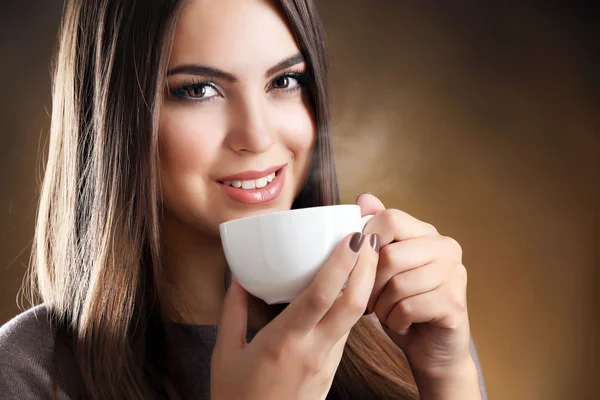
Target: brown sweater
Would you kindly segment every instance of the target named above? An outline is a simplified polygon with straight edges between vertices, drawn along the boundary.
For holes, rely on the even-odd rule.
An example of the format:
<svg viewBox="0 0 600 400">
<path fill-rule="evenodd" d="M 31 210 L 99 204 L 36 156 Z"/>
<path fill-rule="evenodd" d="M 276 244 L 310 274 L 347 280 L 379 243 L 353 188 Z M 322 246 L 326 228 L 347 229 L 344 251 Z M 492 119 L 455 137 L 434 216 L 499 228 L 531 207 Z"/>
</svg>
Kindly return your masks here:
<svg viewBox="0 0 600 400">
<path fill-rule="evenodd" d="M 59 360 L 55 359 L 55 354 L 71 354 L 67 351 L 56 351 L 54 335 L 49 323 L 46 309 L 42 306 L 37 306 L 19 315 L 0 328 L 0 399 L 5 400 L 14 399 L 23 400 L 52 398 L 53 374 L 57 370 L 57 400 L 75 400 L 79 392 L 78 369 L 75 360 L 67 355 Z M 173 357 L 191 393 L 190 398 L 201 400 L 210 400 L 210 362 L 216 339 L 217 330 L 215 326 L 204 326 L 173 324 L 173 328 L 178 334 L 178 342 Z M 484 400 L 487 398 L 478 359 L 474 347 L 471 348 L 479 370 L 480 384 Z M 250 332 L 248 340 L 253 337 Z"/>
</svg>

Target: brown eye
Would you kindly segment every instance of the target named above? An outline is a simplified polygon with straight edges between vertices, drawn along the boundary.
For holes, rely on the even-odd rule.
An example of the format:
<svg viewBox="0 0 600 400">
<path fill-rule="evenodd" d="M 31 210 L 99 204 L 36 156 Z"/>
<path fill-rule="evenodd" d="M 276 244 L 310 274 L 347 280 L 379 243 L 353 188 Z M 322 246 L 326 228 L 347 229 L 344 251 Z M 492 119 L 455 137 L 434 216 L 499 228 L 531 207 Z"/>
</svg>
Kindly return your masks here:
<svg viewBox="0 0 600 400">
<path fill-rule="evenodd" d="M 189 88 L 187 91 L 187 95 L 192 98 L 201 98 L 205 96 L 207 91 L 205 86 L 197 86 L 195 87 Z"/>
<path fill-rule="evenodd" d="M 301 76 L 296 74 L 286 74 L 278 77 L 271 81 L 270 88 L 277 91 L 286 92 L 292 92 L 299 89 L 303 86 L 303 80 Z"/>
<path fill-rule="evenodd" d="M 218 90 L 212 84 L 206 83 L 195 83 L 193 84 L 186 84 L 172 91 L 172 94 L 176 97 L 186 100 L 192 100 L 197 101 L 204 100 L 208 100 L 221 95 Z"/>
<path fill-rule="evenodd" d="M 283 77 L 276 78 L 273 82 L 273 88 L 278 89 L 284 89 L 289 87 L 290 82 L 290 78 L 286 76 L 281 76 Z"/>
</svg>

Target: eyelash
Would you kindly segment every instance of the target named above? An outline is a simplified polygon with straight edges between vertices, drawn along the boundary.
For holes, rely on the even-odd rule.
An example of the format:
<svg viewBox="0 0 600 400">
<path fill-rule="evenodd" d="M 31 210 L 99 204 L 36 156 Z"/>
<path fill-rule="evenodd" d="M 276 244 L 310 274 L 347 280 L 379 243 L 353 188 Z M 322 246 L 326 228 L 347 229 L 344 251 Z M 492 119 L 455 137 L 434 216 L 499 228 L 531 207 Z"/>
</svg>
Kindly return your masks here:
<svg viewBox="0 0 600 400">
<path fill-rule="evenodd" d="M 294 79 L 298 81 L 298 86 L 291 88 L 278 89 L 274 89 L 286 93 L 292 93 L 301 90 L 307 86 L 309 82 L 307 73 L 296 70 L 291 69 L 285 71 L 276 77 L 271 81 L 271 85 L 275 81 L 282 78 L 290 78 Z"/>
<path fill-rule="evenodd" d="M 175 88 L 170 91 L 173 96 L 177 98 L 185 101 L 206 102 L 213 100 L 216 96 L 205 98 L 190 98 L 186 97 L 188 91 L 199 88 L 204 86 L 208 86 L 212 88 L 216 91 L 220 93 L 219 88 L 211 81 L 192 79 Z"/>
<path fill-rule="evenodd" d="M 182 84 L 178 87 L 170 90 L 171 95 L 184 101 L 207 102 L 216 98 L 218 96 L 213 96 L 206 98 L 192 98 L 186 97 L 189 90 L 197 89 L 203 86 L 209 86 L 219 93 L 221 92 L 218 86 L 211 81 L 192 79 Z M 280 92 L 283 92 L 287 94 L 295 92 L 304 88 L 308 83 L 308 78 L 307 73 L 296 70 L 287 70 L 272 79 L 269 85 L 270 86 L 276 81 L 282 78 L 291 78 L 298 81 L 298 85 L 292 88 L 274 89 Z"/>
</svg>

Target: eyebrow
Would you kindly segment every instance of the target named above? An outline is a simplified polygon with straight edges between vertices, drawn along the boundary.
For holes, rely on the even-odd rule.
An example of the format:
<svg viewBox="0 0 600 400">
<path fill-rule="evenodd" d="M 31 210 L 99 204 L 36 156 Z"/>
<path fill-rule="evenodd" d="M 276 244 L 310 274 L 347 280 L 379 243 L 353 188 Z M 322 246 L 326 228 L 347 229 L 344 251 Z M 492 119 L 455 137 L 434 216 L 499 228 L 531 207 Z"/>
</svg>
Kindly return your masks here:
<svg viewBox="0 0 600 400">
<path fill-rule="evenodd" d="M 237 82 L 238 78 L 234 75 L 216 68 L 195 64 L 183 64 L 168 70 L 167 75 L 168 76 L 179 74 L 184 74 L 201 76 L 211 78 L 217 78 L 232 82 Z M 265 76 L 268 77 L 293 66 L 304 62 L 305 60 L 302 54 L 298 53 L 283 60 L 267 70 Z"/>
<path fill-rule="evenodd" d="M 306 61 L 301 53 L 298 53 L 280 62 L 267 70 L 266 77 L 271 76 L 281 71 Z"/>
</svg>

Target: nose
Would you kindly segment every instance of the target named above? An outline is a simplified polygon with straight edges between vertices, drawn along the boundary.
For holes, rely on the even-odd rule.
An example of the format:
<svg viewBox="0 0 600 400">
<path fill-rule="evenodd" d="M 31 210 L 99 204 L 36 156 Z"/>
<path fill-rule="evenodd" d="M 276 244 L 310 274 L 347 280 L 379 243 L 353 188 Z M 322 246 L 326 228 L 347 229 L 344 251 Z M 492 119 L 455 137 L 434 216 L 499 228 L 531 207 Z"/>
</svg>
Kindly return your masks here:
<svg viewBox="0 0 600 400">
<path fill-rule="evenodd" d="M 230 117 L 229 131 L 227 135 L 227 141 L 230 148 L 234 151 L 240 153 L 250 153 L 257 154 L 266 152 L 275 142 L 275 134 L 269 126 L 268 109 L 268 105 L 261 101 L 261 99 L 249 99 L 237 102 L 233 108 Z"/>
</svg>

